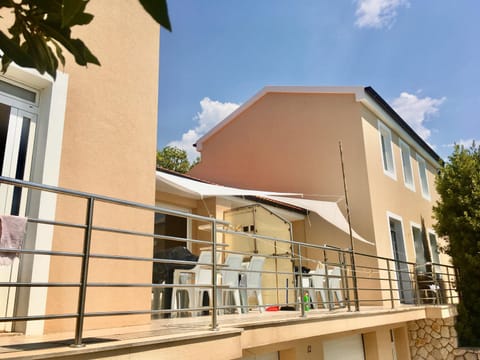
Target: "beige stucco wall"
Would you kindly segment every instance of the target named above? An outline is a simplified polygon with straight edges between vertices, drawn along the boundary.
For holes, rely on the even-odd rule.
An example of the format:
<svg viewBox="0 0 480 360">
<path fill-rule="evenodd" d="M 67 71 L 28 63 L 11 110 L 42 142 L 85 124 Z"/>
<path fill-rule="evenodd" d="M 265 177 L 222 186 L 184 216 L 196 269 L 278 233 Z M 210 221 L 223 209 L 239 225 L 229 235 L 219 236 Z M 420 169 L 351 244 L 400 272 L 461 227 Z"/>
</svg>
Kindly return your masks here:
<svg viewBox="0 0 480 360">
<path fill-rule="evenodd" d="M 371 216 L 371 207 L 368 193 L 364 190 L 368 187 L 368 179 L 365 165 L 364 140 L 361 135 L 362 127 L 360 120 L 360 105 L 351 94 L 267 93 L 223 128 L 203 143 L 202 161 L 190 172 L 195 176 L 223 184 L 247 188 L 264 189 L 272 191 L 299 192 L 312 199 L 336 201 L 340 199 L 339 206 L 345 211 L 344 193 L 338 142 L 342 140 L 353 226 L 364 238 L 374 239 Z M 336 240 L 329 238 L 325 236 L 313 236 L 317 244 L 335 244 Z"/>
<path fill-rule="evenodd" d="M 149 204 L 155 204 L 155 164 L 159 50 L 159 27 L 148 15 L 137 1 L 97 1 L 89 3 L 87 10 L 96 16 L 90 25 L 75 29 L 74 34 L 82 38 L 92 51 L 100 60 L 102 66 L 79 67 L 68 57 L 65 71 L 69 76 L 69 83 L 61 159 L 59 186 Z M 88 290 L 87 311 L 118 310 L 148 310 L 150 306 L 150 289 L 120 289 L 96 288 Z M 151 264 L 134 262 L 120 264 L 114 261 L 94 260 L 90 269 L 90 281 L 109 282 L 151 282 Z M 95 224 L 149 232 L 153 230 L 153 217 L 150 213 L 101 205 L 95 207 Z M 148 257 L 152 256 L 152 239 L 146 238 L 108 235 L 94 232 L 92 252 Z M 64 257 L 51 257 L 50 281 L 79 281 L 79 261 Z M 76 309 L 76 290 L 63 288 L 52 288 L 48 292 L 47 313 L 56 313 Z M 81 231 L 57 228 L 54 235 L 53 250 L 81 250 L 83 235 Z M 85 221 L 85 203 L 60 197 L 57 204 L 57 220 Z M 115 326 L 148 321 L 149 316 L 132 316 L 134 317 L 100 318 L 87 320 L 86 327 Z M 46 322 L 46 332 L 72 329 L 72 320 Z"/>
<path fill-rule="evenodd" d="M 363 132 L 369 177 L 369 192 L 371 196 L 372 210 L 378 255 L 393 258 L 391 242 L 389 234 L 387 211 L 402 219 L 404 241 L 406 246 L 407 260 L 415 263 L 415 254 L 413 238 L 411 227 L 412 223 L 421 226 L 423 220 L 427 231 L 433 231 L 432 207 L 438 199 L 434 183 L 436 171 L 436 165 L 424 157 L 427 164 L 427 175 L 430 194 L 430 201 L 422 197 L 416 153 L 420 151 L 418 147 L 416 149 L 410 146 L 412 168 L 413 172 L 415 191 L 410 190 L 404 183 L 401 154 L 399 142 L 400 135 L 392 130 L 392 138 L 396 180 L 385 174 L 383 170 L 381 147 L 377 122 L 379 118 L 366 108 L 362 106 L 362 114 Z M 409 141 L 404 136 L 403 142 Z"/>
</svg>

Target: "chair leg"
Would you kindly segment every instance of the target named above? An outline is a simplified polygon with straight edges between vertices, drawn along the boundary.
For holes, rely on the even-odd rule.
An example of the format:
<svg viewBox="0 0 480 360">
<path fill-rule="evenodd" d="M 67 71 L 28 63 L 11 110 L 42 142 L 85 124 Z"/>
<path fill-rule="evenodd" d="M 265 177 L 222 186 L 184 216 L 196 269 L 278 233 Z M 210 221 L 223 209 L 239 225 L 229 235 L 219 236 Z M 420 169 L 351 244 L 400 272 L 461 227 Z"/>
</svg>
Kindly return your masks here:
<svg viewBox="0 0 480 360">
<path fill-rule="evenodd" d="M 325 308 L 329 307 L 329 303 L 327 307 L 327 295 L 325 291 L 326 290 L 318 290 L 320 293 L 321 298 L 322 302 L 323 308 Z"/>
<path fill-rule="evenodd" d="M 341 290 L 337 290 L 335 291 L 337 299 L 338 302 L 340 307 L 341 307 L 345 306 L 343 304 L 343 297 L 342 292 Z"/>
<path fill-rule="evenodd" d="M 309 289 L 308 292 L 311 303 L 312 309 L 319 308 L 319 305 L 317 299 L 315 290 L 311 289 Z"/>
<path fill-rule="evenodd" d="M 234 290 L 233 291 L 234 303 L 236 307 L 234 311 L 240 314 L 241 314 L 241 304 L 240 293 L 238 289 Z"/>
<path fill-rule="evenodd" d="M 261 291 L 255 291 L 256 295 L 259 308 L 259 311 L 262 312 L 264 311 L 263 304 L 263 300 Z"/>
<path fill-rule="evenodd" d="M 174 288 L 172 291 L 171 306 L 171 310 L 177 310 L 177 303 L 176 299 L 177 295 L 177 290 Z M 171 315 L 172 317 L 176 317 L 177 315 L 177 313 L 176 312 L 172 312 Z"/>
</svg>

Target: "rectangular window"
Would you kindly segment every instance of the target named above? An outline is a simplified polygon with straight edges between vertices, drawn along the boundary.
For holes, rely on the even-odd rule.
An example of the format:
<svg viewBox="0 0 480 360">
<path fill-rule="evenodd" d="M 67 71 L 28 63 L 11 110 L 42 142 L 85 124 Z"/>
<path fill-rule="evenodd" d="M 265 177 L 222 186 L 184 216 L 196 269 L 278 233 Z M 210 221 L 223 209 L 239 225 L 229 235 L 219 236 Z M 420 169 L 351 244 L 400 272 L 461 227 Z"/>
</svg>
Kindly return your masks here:
<svg viewBox="0 0 480 360">
<path fill-rule="evenodd" d="M 390 129 L 378 120 L 378 128 L 380 136 L 380 141 L 382 156 L 383 166 L 385 174 L 386 174 L 394 179 L 396 179 L 395 171 L 395 167 L 393 154 L 392 143 L 392 138 Z"/>
<path fill-rule="evenodd" d="M 433 232 L 429 232 L 429 241 L 432 258 L 432 262 L 436 264 L 440 264 L 440 260 L 439 255 L 440 252 L 438 246 L 436 236 Z M 435 265 L 435 272 L 440 273 L 442 269 L 439 265 Z"/>
<path fill-rule="evenodd" d="M 427 173 L 426 164 L 425 160 L 417 154 L 417 158 L 419 173 L 421 188 L 423 197 L 427 199 L 428 200 L 430 200 L 430 195 L 429 190 Z"/>
<path fill-rule="evenodd" d="M 412 226 L 412 232 L 414 243 L 416 258 L 417 271 L 422 272 L 426 272 L 426 257 L 424 245 L 422 237 L 422 233 L 421 228 L 416 226 Z"/>
<path fill-rule="evenodd" d="M 36 92 L 28 90 L 22 87 L 17 86 L 11 83 L 1 80 L 0 81 L 0 91 L 14 96 L 21 99 L 34 103 L 36 103 L 37 97 L 37 96 Z"/>
<path fill-rule="evenodd" d="M 399 142 L 400 144 L 402 163 L 404 178 L 404 182 L 407 188 L 411 189 L 411 190 L 415 191 L 415 188 L 413 178 L 413 173 L 411 161 L 410 150 L 410 146 L 401 140 Z"/>
</svg>

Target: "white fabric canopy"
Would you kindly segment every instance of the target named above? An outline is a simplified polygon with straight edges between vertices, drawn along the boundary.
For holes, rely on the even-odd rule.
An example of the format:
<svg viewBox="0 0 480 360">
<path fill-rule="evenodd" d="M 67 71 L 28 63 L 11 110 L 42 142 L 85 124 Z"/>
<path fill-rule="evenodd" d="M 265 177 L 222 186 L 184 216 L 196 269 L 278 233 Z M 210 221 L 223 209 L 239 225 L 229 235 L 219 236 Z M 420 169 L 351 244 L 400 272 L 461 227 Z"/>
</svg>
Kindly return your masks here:
<svg viewBox="0 0 480 360">
<path fill-rule="evenodd" d="M 322 201 L 287 197 L 270 196 L 266 196 L 267 199 L 271 199 L 275 201 L 280 202 L 302 208 L 316 213 L 325 220 L 335 226 L 339 229 L 349 234 L 349 225 L 343 214 L 335 202 Z M 352 236 L 361 241 L 373 245 L 373 243 L 363 238 L 352 229 Z"/>
<path fill-rule="evenodd" d="M 156 183 L 157 191 L 162 191 L 185 195 L 185 193 L 189 195 L 189 197 L 200 199 L 217 196 L 250 196 L 265 197 L 269 195 L 278 196 L 291 196 L 302 195 L 298 193 L 285 193 L 262 191 L 242 189 L 205 183 L 184 177 L 158 171 L 156 173 Z"/>
<path fill-rule="evenodd" d="M 293 193 L 285 193 L 262 191 L 243 189 L 210 184 L 184 177 L 171 174 L 164 172 L 156 171 L 156 190 L 171 193 L 196 199 L 201 199 L 218 196 L 254 196 L 272 200 L 314 212 L 331 224 L 349 235 L 349 227 L 347 221 L 335 202 L 331 202 L 296 198 L 289 197 L 292 196 L 300 196 L 303 194 Z M 353 237 L 363 242 L 373 245 L 373 243 L 369 242 L 352 230 Z"/>
</svg>

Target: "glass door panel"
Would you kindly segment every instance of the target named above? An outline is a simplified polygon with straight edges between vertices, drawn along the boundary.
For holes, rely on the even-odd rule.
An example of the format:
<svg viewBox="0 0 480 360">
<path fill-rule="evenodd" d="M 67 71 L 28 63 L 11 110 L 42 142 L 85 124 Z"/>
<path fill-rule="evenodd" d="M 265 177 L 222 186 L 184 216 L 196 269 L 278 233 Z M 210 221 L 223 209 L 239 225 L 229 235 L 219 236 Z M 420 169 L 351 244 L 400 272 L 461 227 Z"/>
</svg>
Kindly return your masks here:
<svg viewBox="0 0 480 360">
<path fill-rule="evenodd" d="M 2 176 L 16 179 L 29 180 L 33 153 L 35 133 L 36 115 L 0 102 L 0 170 Z M 19 187 L 14 187 L 10 185 L 0 184 L 0 214 L 13 215 L 25 215 L 27 199 L 27 190 L 23 190 Z M 0 317 L 13 315 L 16 291 L 16 287 L 0 287 Z M 19 265 L 19 257 L 15 257 L 10 263 L 6 263 L 0 266 L 0 282 L 14 282 L 17 280 Z M 0 323 L 0 331 L 11 331 L 12 323 Z"/>
<path fill-rule="evenodd" d="M 402 227 L 401 222 L 390 217 L 390 233 L 395 264 L 397 282 L 399 294 L 400 302 L 406 304 L 414 304 L 413 290 L 410 277 L 410 273 L 405 250 Z"/>
<path fill-rule="evenodd" d="M 29 180 L 33 151 L 36 116 L 27 112 L 4 104 L 0 104 L 0 155 L 1 175 L 7 177 L 25 180 Z M 22 215 L 25 213 L 26 201 L 26 193 L 19 188 L 5 185 L 0 185 L 0 213 L 15 215 Z"/>
</svg>

